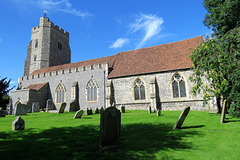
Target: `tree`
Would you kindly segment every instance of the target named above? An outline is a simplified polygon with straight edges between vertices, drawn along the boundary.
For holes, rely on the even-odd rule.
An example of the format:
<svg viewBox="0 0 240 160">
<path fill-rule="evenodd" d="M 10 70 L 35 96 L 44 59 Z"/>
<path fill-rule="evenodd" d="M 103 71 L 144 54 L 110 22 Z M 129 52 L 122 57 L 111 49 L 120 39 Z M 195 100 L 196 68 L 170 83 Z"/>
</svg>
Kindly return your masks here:
<svg viewBox="0 0 240 160">
<path fill-rule="evenodd" d="M 239 13 L 240 5 L 240 0 L 204 0 L 204 6 L 208 12 L 205 16 L 204 23 L 208 28 L 212 28 L 214 32 L 214 35 L 219 36 L 221 36 L 225 34 L 232 29 L 236 28 L 235 27 L 240 25 L 240 20 L 239 22 L 240 16 L 240 11 Z"/>
<path fill-rule="evenodd" d="M 9 97 L 8 92 L 14 88 L 15 87 L 13 87 L 9 89 L 9 85 L 11 80 L 6 81 L 7 78 L 2 78 L 4 79 L 0 79 L 0 107 L 3 107 L 3 109 L 6 109 L 6 106 L 9 102 Z"/>
<path fill-rule="evenodd" d="M 194 94 L 198 93 L 202 90 L 204 94 L 204 103 L 209 99 L 209 93 L 213 93 L 218 99 L 226 99 L 227 103 L 230 108 L 230 113 L 234 116 L 240 116 L 240 73 L 240 27 L 238 26 L 240 22 L 239 15 L 240 15 L 239 11 L 231 10 L 236 8 L 234 5 L 240 5 L 240 0 L 219 0 L 213 1 L 209 0 L 205 0 L 204 4 L 206 8 L 210 13 L 207 14 L 204 20 L 205 25 L 212 28 L 214 32 L 212 37 L 207 37 L 192 53 L 190 57 L 193 63 L 192 70 L 193 68 L 193 73 L 190 77 L 191 81 L 195 82 L 195 86 L 191 89 Z M 201 78 L 205 76 L 210 83 L 212 85 L 210 86 Z M 229 18 L 233 20 L 233 22 L 229 22 Z M 221 111 L 221 107 L 219 105 L 219 112 Z M 236 16 L 239 19 L 235 19 Z"/>
</svg>

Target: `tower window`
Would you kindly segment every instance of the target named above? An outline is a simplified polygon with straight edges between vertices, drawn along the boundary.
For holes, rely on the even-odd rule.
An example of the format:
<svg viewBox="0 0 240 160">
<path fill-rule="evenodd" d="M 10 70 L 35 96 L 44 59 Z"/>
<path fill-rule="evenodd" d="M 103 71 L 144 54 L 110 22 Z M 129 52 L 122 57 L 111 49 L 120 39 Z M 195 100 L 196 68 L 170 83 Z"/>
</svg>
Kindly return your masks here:
<svg viewBox="0 0 240 160">
<path fill-rule="evenodd" d="M 58 49 L 62 50 L 62 43 L 58 41 Z"/>
<path fill-rule="evenodd" d="M 34 63 L 36 60 L 37 56 L 35 54 L 34 57 Z"/>
<path fill-rule="evenodd" d="M 39 47 L 38 46 L 38 39 L 36 39 L 35 44 L 35 48 Z"/>
</svg>

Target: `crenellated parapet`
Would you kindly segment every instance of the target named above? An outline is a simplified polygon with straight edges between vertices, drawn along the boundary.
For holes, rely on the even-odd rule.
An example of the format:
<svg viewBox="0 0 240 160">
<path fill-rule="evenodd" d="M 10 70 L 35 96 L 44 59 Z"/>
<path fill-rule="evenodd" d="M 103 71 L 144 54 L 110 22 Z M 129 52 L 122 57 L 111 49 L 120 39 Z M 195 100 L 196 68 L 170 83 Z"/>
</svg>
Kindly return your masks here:
<svg viewBox="0 0 240 160">
<path fill-rule="evenodd" d="M 108 67 L 108 63 L 104 62 L 104 63 L 97 64 L 84 66 L 69 68 L 63 69 L 52 71 L 42 73 L 31 75 L 29 75 L 22 77 L 19 78 L 19 82 L 27 80 L 30 80 L 40 78 L 51 77 L 61 75 L 69 75 L 73 73 L 85 72 L 90 71 L 94 71 L 99 69 L 103 69 L 107 71 Z M 107 72 L 106 73 L 107 75 Z"/>
<path fill-rule="evenodd" d="M 69 32 L 68 32 L 61 28 L 59 28 L 59 26 L 50 21 L 49 18 L 45 17 L 41 17 L 43 18 L 40 18 L 40 26 L 37 26 L 32 28 L 32 33 L 39 31 L 39 29 L 43 27 L 47 27 L 52 29 L 68 37 L 69 37 Z"/>
</svg>

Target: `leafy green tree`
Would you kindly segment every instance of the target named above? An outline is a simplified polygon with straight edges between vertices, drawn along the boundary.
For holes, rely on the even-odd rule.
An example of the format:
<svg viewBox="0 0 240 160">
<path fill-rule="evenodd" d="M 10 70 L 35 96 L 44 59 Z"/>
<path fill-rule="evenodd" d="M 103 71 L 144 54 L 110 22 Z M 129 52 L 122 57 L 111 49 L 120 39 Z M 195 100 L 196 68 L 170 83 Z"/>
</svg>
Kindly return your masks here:
<svg viewBox="0 0 240 160">
<path fill-rule="evenodd" d="M 240 16 L 240 0 L 204 0 L 204 6 L 208 12 L 205 16 L 204 23 L 208 28 L 212 28 L 214 32 L 215 35 L 220 36 L 224 35 L 225 34 L 232 29 L 236 28 L 235 27 L 240 25 L 240 20 L 239 22 Z"/>
<path fill-rule="evenodd" d="M 6 106 L 9 102 L 9 94 L 8 96 L 9 91 L 13 89 L 13 87 L 9 89 L 9 85 L 11 80 L 6 81 L 7 78 L 2 78 L 4 79 L 0 79 L 0 107 L 3 107 L 3 109 L 6 109 Z"/>
<path fill-rule="evenodd" d="M 198 93 L 202 90 L 204 94 L 204 103 L 210 98 L 208 93 L 212 93 L 219 99 L 227 100 L 227 103 L 230 108 L 229 112 L 234 116 L 240 116 L 240 61 L 239 63 L 240 55 L 240 29 L 239 25 L 240 21 L 240 13 L 238 10 L 240 6 L 240 0 L 218 0 L 214 1 L 210 0 L 205 0 L 204 4 L 209 13 L 206 16 L 204 20 L 205 25 L 212 28 L 214 32 L 212 37 L 207 37 L 192 53 L 190 57 L 194 65 L 192 67 L 193 73 L 190 77 L 191 81 L 195 82 L 195 86 L 191 89 L 194 94 Z M 211 86 L 202 78 L 204 76 L 210 82 Z M 235 10 L 237 5 L 239 6 L 236 12 Z M 221 106 L 217 106 L 219 107 L 219 113 L 221 110 Z"/>
</svg>

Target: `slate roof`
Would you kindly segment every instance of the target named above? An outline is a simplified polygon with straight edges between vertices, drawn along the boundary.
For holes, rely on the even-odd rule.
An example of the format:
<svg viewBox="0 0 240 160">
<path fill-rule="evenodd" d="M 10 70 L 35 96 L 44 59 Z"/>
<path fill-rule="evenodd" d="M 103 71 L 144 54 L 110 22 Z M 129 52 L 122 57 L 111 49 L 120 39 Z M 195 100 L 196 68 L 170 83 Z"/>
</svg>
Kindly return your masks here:
<svg viewBox="0 0 240 160">
<path fill-rule="evenodd" d="M 98 64 L 105 62 L 109 64 L 109 68 L 112 68 L 108 76 L 110 78 L 126 76 L 142 74 L 149 73 L 164 71 L 181 69 L 190 68 L 193 63 L 191 62 L 190 55 L 194 48 L 198 46 L 203 39 L 201 35 L 197 37 L 193 38 L 176 42 L 150 47 L 134 50 L 132 51 L 120 52 L 116 55 L 100 58 L 94 59 L 78 62 L 55 66 L 34 71 L 31 75 L 49 72 L 77 67 Z"/>
<path fill-rule="evenodd" d="M 48 82 L 46 83 L 32 84 L 27 87 L 26 88 L 26 89 L 30 89 L 38 91 L 47 84 L 48 84 Z"/>
</svg>

